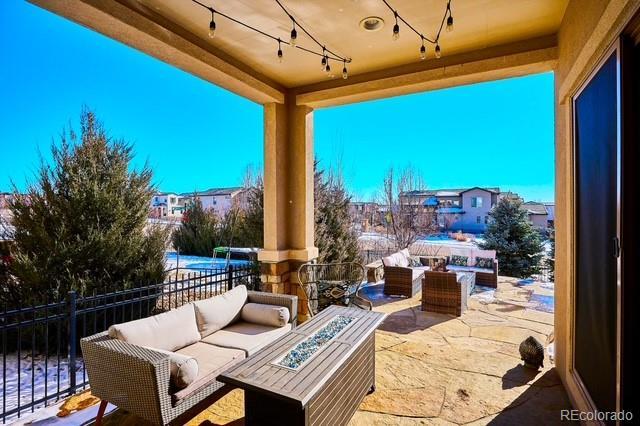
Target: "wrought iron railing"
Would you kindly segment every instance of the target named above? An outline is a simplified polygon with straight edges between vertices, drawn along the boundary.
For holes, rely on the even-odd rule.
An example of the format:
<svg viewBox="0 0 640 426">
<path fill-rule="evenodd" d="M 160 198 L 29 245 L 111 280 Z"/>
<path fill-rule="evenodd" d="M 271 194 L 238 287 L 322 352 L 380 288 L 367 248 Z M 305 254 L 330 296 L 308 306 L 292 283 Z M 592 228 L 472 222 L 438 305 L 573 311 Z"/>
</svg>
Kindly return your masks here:
<svg viewBox="0 0 640 426">
<path fill-rule="evenodd" d="M 0 417 L 3 423 L 12 421 L 28 412 L 55 402 L 78 391 L 88 388 L 88 380 L 79 344 L 81 338 L 106 330 L 110 325 L 142 318 L 178 307 L 186 303 L 220 294 L 242 283 L 253 289 L 257 289 L 259 284 L 259 273 L 255 264 L 238 266 L 231 265 L 224 269 L 193 270 L 181 268 L 167 271 L 167 279 L 164 283 L 102 294 L 80 295 L 73 291 L 69 292 L 65 300 L 38 306 L 26 306 L 0 312 L 0 332 L 2 340 L 2 383 L 0 401 L 1 406 Z"/>
</svg>

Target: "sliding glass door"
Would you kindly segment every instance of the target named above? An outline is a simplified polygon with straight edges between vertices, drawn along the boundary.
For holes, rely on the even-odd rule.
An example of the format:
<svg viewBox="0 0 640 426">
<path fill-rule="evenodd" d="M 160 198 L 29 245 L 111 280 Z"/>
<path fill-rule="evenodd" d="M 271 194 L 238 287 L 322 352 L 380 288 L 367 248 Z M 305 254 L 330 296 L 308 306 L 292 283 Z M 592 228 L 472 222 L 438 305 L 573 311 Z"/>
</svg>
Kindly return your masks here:
<svg viewBox="0 0 640 426">
<path fill-rule="evenodd" d="M 620 178 L 620 60 L 619 49 L 615 48 L 602 62 L 574 97 L 574 114 L 575 202 L 574 206 L 575 231 L 574 332 L 574 344 L 573 363 L 574 371 L 599 411 L 615 411 L 617 406 L 619 336 Z"/>
</svg>

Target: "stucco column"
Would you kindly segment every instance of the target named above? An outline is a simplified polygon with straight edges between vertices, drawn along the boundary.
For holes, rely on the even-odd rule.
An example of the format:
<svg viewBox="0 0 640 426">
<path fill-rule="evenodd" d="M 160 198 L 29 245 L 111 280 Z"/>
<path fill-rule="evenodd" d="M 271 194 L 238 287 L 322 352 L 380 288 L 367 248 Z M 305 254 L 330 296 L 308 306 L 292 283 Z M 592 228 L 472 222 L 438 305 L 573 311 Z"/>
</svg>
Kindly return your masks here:
<svg viewBox="0 0 640 426">
<path fill-rule="evenodd" d="M 314 244 L 314 175 L 313 110 L 307 106 L 296 106 L 292 98 L 287 97 L 284 104 L 270 103 L 264 105 L 264 249 L 259 252 L 258 258 L 262 265 L 262 279 L 264 290 L 280 293 L 297 294 L 300 298 L 299 313 L 302 320 L 306 315 L 306 301 L 296 282 L 295 272 L 300 264 L 317 257 L 318 252 Z"/>
</svg>

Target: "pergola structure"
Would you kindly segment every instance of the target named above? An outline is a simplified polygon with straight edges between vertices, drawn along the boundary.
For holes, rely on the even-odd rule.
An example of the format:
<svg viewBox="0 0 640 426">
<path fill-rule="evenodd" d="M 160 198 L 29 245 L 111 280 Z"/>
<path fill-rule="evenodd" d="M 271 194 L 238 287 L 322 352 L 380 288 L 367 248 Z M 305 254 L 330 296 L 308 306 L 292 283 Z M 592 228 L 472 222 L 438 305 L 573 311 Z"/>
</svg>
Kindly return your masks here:
<svg viewBox="0 0 640 426">
<path fill-rule="evenodd" d="M 259 258 L 263 265 L 263 280 L 271 291 L 301 294 L 291 272 L 301 263 L 315 258 L 319 251 L 314 247 L 313 180 L 314 149 L 313 136 L 314 109 L 542 72 L 555 72 L 556 144 L 556 217 L 555 332 L 557 369 L 576 409 L 591 411 L 598 408 L 574 368 L 574 325 L 576 268 L 573 116 L 572 101 L 589 75 L 627 27 L 640 6 L 639 0 L 453 0 L 451 6 L 456 25 L 453 32 L 443 32 L 439 41 L 443 57 L 434 59 L 434 45 L 427 45 L 427 59 L 419 60 L 420 38 L 401 23 L 399 40 L 391 40 L 395 16 L 382 0 L 309 0 L 283 1 L 289 12 L 328 48 L 349 59 L 349 79 L 341 78 L 342 63 L 332 63 L 337 72 L 333 79 L 320 70 L 320 57 L 285 45 L 282 64 L 277 61 L 278 42 L 218 15 L 215 38 L 208 37 L 211 13 L 191 0 L 30 0 L 39 5 L 264 106 L 265 239 Z M 233 1 L 201 0 L 206 5 L 288 42 L 292 19 L 272 0 L 241 0 Z M 392 6 L 427 37 L 435 37 L 447 0 L 389 0 Z M 377 31 L 367 31 L 360 22 L 367 17 L 381 17 L 385 24 Z M 298 45 L 318 50 L 317 46 L 299 30 Z M 617 408 L 621 407 L 620 387 L 621 373 L 618 365 Z M 425 116 L 426 124 L 438 118 Z M 513 105 L 517 107 L 518 95 L 514 94 Z"/>
</svg>

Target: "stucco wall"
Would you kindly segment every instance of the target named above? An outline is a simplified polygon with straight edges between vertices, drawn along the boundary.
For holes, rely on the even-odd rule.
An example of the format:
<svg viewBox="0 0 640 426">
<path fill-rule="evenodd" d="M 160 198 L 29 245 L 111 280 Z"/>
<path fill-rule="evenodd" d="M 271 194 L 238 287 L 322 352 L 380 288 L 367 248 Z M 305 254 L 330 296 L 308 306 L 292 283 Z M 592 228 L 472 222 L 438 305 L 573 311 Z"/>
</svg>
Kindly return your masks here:
<svg viewBox="0 0 640 426">
<path fill-rule="evenodd" d="M 492 193 L 479 189 L 473 189 L 462 194 L 462 207 L 465 212 L 461 217 L 460 221 L 456 222 L 456 226 L 466 231 L 477 232 L 483 232 L 486 228 L 485 219 L 492 207 Z M 482 199 L 482 207 L 472 207 L 472 198 L 479 197 Z M 478 217 L 480 217 L 480 223 L 476 222 Z"/>
<path fill-rule="evenodd" d="M 589 411 L 593 410 L 573 375 L 571 363 L 572 353 L 572 341 L 571 328 L 573 307 L 572 303 L 573 257 L 572 164 L 571 97 L 587 76 L 593 69 L 606 50 L 618 36 L 640 4 L 639 0 L 571 0 L 567 8 L 558 36 L 559 56 L 555 79 L 556 103 L 556 205 L 555 214 L 556 236 L 555 311 L 555 361 L 557 369 L 574 406 L 581 410 Z"/>
<path fill-rule="evenodd" d="M 546 229 L 547 227 L 547 215 L 541 214 L 537 215 L 529 215 L 529 218 L 533 226 L 540 229 Z"/>
</svg>

